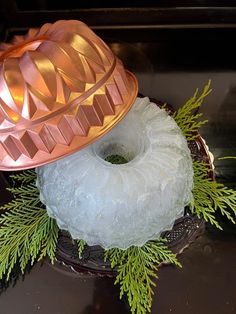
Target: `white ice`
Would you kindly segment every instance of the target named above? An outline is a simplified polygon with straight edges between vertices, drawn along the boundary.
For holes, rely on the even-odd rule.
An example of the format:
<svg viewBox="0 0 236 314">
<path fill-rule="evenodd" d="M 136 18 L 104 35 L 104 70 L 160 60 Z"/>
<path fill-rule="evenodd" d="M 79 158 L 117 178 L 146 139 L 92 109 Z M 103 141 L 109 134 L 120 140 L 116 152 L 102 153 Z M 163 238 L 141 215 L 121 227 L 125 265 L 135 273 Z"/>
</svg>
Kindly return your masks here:
<svg viewBox="0 0 236 314">
<path fill-rule="evenodd" d="M 193 173 L 191 156 L 185 139 L 173 118 L 168 115 L 165 110 L 159 108 L 147 98 L 137 98 L 131 110 L 123 120 L 105 136 L 94 144 L 65 158 L 37 169 L 38 178 L 37 183 L 40 190 L 41 201 L 45 204 L 49 216 L 55 218 L 60 228 L 69 231 L 73 239 L 84 239 L 88 245 L 99 245 L 106 249 L 116 247 L 125 249 L 133 245 L 141 246 L 148 240 L 158 238 L 162 231 L 171 229 L 175 220 L 183 215 L 184 208 L 192 199 Z M 112 154 L 120 154 L 130 162 L 120 165 L 111 164 L 103 159 Z"/>
</svg>

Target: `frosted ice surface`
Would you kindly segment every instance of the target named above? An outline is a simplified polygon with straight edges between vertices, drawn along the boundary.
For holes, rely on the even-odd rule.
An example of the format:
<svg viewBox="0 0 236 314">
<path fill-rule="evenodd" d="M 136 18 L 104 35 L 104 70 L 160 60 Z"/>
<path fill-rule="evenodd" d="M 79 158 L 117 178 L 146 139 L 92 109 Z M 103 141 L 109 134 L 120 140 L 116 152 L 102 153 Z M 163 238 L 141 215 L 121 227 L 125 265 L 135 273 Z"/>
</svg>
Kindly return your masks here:
<svg viewBox="0 0 236 314">
<path fill-rule="evenodd" d="M 141 246 L 148 240 L 158 238 L 162 231 L 171 229 L 175 220 L 183 215 L 184 208 L 192 199 L 193 173 L 191 156 L 185 139 L 173 118 L 168 115 L 165 110 L 160 109 L 147 98 L 137 98 L 131 110 L 123 120 L 105 136 L 94 144 L 65 158 L 37 169 L 38 178 L 37 183 L 40 190 L 41 201 L 45 204 L 49 216 L 55 218 L 60 228 L 69 231 L 73 239 L 83 239 L 90 245 L 100 245 L 106 249 L 116 247 L 124 249 L 132 245 Z M 112 154 L 120 154 L 130 162 L 120 165 L 114 165 L 103 159 Z"/>
</svg>

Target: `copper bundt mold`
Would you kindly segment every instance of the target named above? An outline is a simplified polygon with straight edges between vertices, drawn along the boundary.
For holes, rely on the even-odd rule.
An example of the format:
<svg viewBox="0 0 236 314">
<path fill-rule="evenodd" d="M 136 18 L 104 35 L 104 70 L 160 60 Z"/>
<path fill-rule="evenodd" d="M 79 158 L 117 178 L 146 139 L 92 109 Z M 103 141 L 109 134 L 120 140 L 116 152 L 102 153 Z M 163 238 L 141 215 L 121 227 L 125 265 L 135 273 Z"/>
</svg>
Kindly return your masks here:
<svg viewBox="0 0 236 314">
<path fill-rule="evenodd" d="M 30 29 L 27 35 L 15 37 L 11 44 L 2 44 L 0 55 L 0 170 L 19 170 L 36 167 L 56 160 L 72 153 L 95 141 L 105 134 L 119 122 L 130 109 L 137 95 L 137 81 L 133 74 L 125 70 L 122 63 L 111 51 L 109 47 L 82 22 L 72 20 L 70 21 L 59 21 L 53 24 L 45 24 L 39 29 Z"/>
</svg>

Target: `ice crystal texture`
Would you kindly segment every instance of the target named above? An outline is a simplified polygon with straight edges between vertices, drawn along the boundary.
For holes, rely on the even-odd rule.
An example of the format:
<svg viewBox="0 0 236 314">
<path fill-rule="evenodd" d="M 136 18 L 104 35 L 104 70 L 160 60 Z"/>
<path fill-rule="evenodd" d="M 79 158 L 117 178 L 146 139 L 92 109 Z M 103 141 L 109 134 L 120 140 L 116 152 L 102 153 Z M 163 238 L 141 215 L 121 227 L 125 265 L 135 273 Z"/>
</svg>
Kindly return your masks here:
<svg viewBox="0 0 236 314">
<path fill-rule="evenodd" d="M 183 215 L 185 206 L 192 200 L 193 174 L 191 155 L 185 139 L 175 121 L 164 109 L 160 109 L 147 98 L 137 98 L 131 110 L 123 120 L 105 136 L 94 144 L 65 158 L 37 169 L 38 178 L 37 183 L 40 190 L 41 201 L 45 204 L 49 216 L 55 218 L 60 228 L 69 231 L 73 239 L 83 239 L 90 245 L 99 245 L 106 249 L 115 247 L 125 249 L 133 245 L 141 246 L 149 240 L 158 238 L 163 231 L 171 229 L 175 220 Z M 104 160 L 108 156 L 114 154 L 122 156 L 129 162 L 125 164 L 112 164 Z"/>
</svg>

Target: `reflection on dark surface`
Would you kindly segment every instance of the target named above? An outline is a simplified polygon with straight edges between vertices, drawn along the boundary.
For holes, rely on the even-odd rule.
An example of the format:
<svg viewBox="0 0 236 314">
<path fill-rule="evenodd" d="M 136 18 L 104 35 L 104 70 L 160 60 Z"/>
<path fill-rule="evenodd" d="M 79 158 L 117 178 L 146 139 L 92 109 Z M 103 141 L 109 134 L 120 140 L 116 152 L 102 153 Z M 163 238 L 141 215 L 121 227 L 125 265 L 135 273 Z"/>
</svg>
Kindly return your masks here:
<svg viewBox="0 0 236 314">
<path fill-rule="evenodd" d="M 104 280 L 100 278 L 101 279 L 95 279 L 94 282 L 93 300 L 91 304 L 86 307 L 81 313 L 84 314 L 92 314 L 96 313 L 100 314 L 107 313 L 112 309 L 112 313 L 116 314 L 121 313 L 129 313 L 129 308 L 127 303 L 125 302 L 119 302 L 119 290 L 114 285 L 114 280 L 112 279 L 108 280 Z"/>
<path fill-rule="evenodd" d="M 178 50 L 170 43 L 172 50 L 168 55 L 169 60 L 164 57 L 164 53 L 169 44 L 160 42 L 161 43 L 138 43 L 134 44 L 120 43 L 111 43 L 110 47 L 123 61 L 128 69 L 135 72 L 138 78 L 139 84 L 139 91 L 143 94 L 171 104 L 176 108 L 183 104 L 194 92 L 197 87 L 201 89 L 207 83 L 210 78 L 212 82 L 212 92 L 207 98 L 201 110 L 210 122 L 202 129 L 201 133 L 206 139 L 211 151 L 216 158 L 215 162 L 218 179 L 225 180 L 232 186 L 236 180 L 236 160 L 229 160 L 219 161 L 218 158 L 225 156 L 236 156 L 236 72 L 231 70 L 235 67 L 236 61 L 230 63 L 221 56 L 221 61 L 224 60 L 224 69 L 217 68 L 211 59 L 209 65 L 203 70 L 207 58 L 203 59 L 203 53 L 201 48 L 201 55 L 198 54 L 199 50 L 191 50 L 191 55 L 185 55 L 185 61 L 182 65 L 184 69 L 179 71 L 177 69 L 180 65 Z M 172 70 L 168 68 L 172 62 L 174 66 Z M 211 67 L 215 66 L 214 70 L 206 69 Z M 218 54 L 212 58 L 216 61 Z M 199 67 L 200 70 L 195 70 Z M 168 67 L 168 60 L 170 63 Z M 186 64 L 188 66 L 186 71 Z"/>
<path fill-rule="evenodd" d="M 236 248 L 235 237 L 225 234 L 215 234 L 208 231 L 179 257 L 184 269 L 178 269 L 171 266 L 164 266 L 159 271 L 158 289 L 153 301 L 152 314 L 184 313 L 197 314 L 201 313 L 232 314 L 236 313 L 235 294 L 236 262 L 235 264 Z M 119 301 L 119 289 L 113 285 L 113 279 L 107 278 L 75 278 L 63 275 L 45 263 L 43 267 L 36 265 L 24 281 L 19 280 L 14 288 L 10 288 L 0 296 L 1 313 L 8 314 L 32 314 L 36 313 L 45 314 L 94 314 L 98 313 L 109 314 L 129 314 L 128 304 L 123 300 Z"/>
<path fill-rule="evenodd" d="M 221 133 L 230 135 L 233 133 L 230 133 L 236 131 L 236 82 L 230 86 L 224 98 L 222 103 L 220 104 L 218 112 L 216 116 L 215 123 L 217 131 L 221 131 Z"/>
<path fill-rule="evenodd" d="M 219 155 L 224 156 L 236 156 L 236 81 L 230 84 L 225 96 L 219 106 L 219 110 L 214 114 L 215 118 L 213 122 L 212 120 L 211 126 L 214 131 L 214 137 L 212 141 L 215 148 Z M 230 159 L 232 160 L 225 160 L 221 162 L 217 161 L 216 163 L 218 176 L 227 183 L 235 186 L 236 178 L 236 160 Z"/>
<path fill-rule="evenodd" d="M 201 35 L 193 30 L 186 30 L 191 36 L 176 37 L 171 30 L 158 37 L 158 30 L 154 40 L 148 42 L 148 38 L 140 37 L 139 41 L 135 42 L 133 37 L 125 41 L 124 31 L 120 33 L 122 37 L 109 37 L 108 40 L 112 49 L 124 62 L 128 68 L 136 73 L 139 81 L 139 91 L 143 94 L 169 103 L 177 108 L 185 102 L 194 92 L 197 87 L 202 88 L 211 78 L 213 91 L 207 98 L 201 110 L 209 122 L 201 131 L 216 159 L 215 162 L 218 179 L 223 181 L 227 185 L 236 187 L 236 160 L 229 160 L 219 161 L 218 157 L 230 155 L 236 156 L 236 56 L 233 37 L 217 36 L 202 40 Z M 177 269 L 173 267 L 162 267 L 159 272 L 160 278 L 153 303 L 152 313 L 158 314 L 181 313 L 200 314 L 236 314 L 236 239 L 235 226 L 221 218 L 225 232 L 219 232 L 210 226 L 205 234 L 194 243 L 180 257 L 184 269 Z M 58 272 L 46 263 L 42 266 L 36 265 L 30 274 L 24 281 L 19 280 L 14 288 L 10 288 L 0 296 L 0 314 L 77 314 L 110 313 L 118 314 L 129 313 L 128 304 L 123 300 L 119 302 L 119 288 L 113 285 L 113 279 L 89 277 L 74 278 Z M 0 187 L 1 199 L 6 195 L 4 187 L 5 181 L 0 175 L 1 183 Z M 236 35 L 236 31 L 230 30 L 231 34 Z"/>
</svg>

